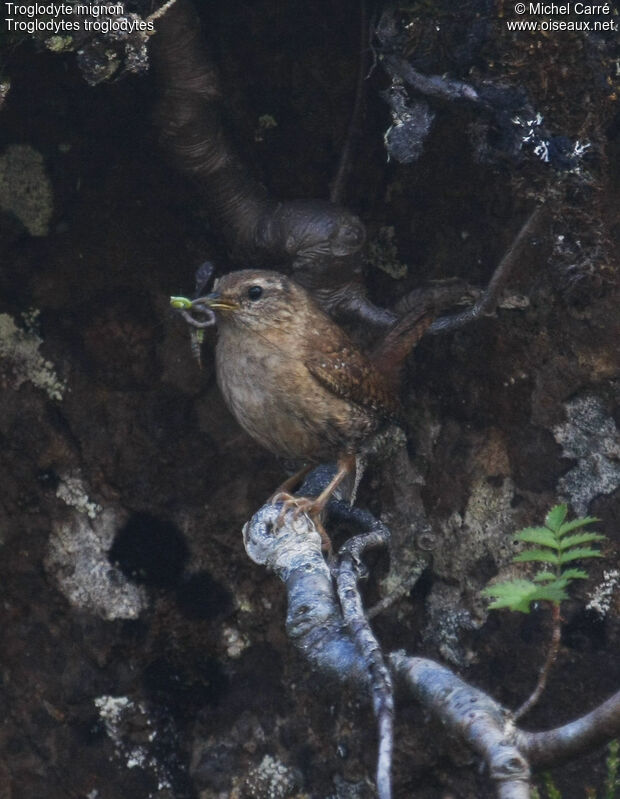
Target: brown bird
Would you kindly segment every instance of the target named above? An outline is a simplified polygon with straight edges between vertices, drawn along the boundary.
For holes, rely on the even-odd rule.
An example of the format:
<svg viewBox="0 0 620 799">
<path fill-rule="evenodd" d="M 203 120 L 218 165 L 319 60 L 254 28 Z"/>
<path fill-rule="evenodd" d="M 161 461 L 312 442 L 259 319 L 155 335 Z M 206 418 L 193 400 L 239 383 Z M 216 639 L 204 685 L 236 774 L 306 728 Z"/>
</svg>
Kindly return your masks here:
<svg viewBox="0 0 620 799">
<path fill-rule="evenodd" d="M 284 483 L 272 501 L 284 501 L 283 514 L 292 507 L 310 515 L 330 549 L 329 539 L 321 526 L 319 517 L 333 491 L 355 467 L 356 455 L 362 454 L 379 432 L 398 419 L 400 407 L 397 395 L 399 371 L 407 354 L 431 321 L 430 314 L 411 313 L 394 324 L 371 354 L 363 354 L 341 327 L 321 310 L 307 291 L 280 273 L 261 270 L 243 270 L 225 275 L 215 284 L 213 293 L 193 302 L 197 307 L 206 305 L 215 311 L 218 327 L 216 366 L 218 384 L 229 407 L 242 427 L 258 442 L 276 455 L 312 463 L 338 459 L 338 470 L 326 489 L 316 498 L 296 498 L 287 493 L 295 483 L 297 475 Z"/>
</svg>

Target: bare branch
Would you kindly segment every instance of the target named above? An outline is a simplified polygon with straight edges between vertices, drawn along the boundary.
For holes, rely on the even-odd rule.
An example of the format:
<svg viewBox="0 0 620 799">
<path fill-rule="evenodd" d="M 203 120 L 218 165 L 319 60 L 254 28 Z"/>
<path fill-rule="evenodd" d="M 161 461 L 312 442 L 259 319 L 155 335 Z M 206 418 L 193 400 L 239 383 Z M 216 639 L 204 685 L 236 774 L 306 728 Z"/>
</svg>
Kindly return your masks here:
<svg viewBox="0 0 620 799">
<path fill-rule="evenodd" d="M 594 710 L 578 719 L 562 726 L 545 732 L 518 732 L 518 745 L 534 765 L 543 767 L 557 764 L 588 751 L 620 735 L 620 691 L 618 691 Z"/>
<path fill-rule="evenodd" d="M 495 309 L 509 278 L 524 255 L 526 248 L 530 246 L 530 240 L 544 216 L 546 206 L 542 205 L 536 207 L 531 213 L 497 267 L 487 287 L 475 304 L 463 312 L 450 316 L 438 318 L 430 327 L 428 333 L 434 334 L 448 332 L 462 327 L 480 317 L 487 314 L 491 314 Z"/>
<path fill-rule="evenodd" d="M 530 799 L 529 783 L 530 771 L 527 762 L 515 745 L 515 730 L 511 715 L 503 708 L 484 693 L 466 683 L 448 669 L 428 659 L 410 657 L 401 651 L 392 654 L 390 658 L 392 666 L 401 680 L 418 701 L 441 720 L 450 730 L 464 739 L 485 761 L 489 769 L 490 776 L 497 784 L 498 799 Z"/>
</svg>

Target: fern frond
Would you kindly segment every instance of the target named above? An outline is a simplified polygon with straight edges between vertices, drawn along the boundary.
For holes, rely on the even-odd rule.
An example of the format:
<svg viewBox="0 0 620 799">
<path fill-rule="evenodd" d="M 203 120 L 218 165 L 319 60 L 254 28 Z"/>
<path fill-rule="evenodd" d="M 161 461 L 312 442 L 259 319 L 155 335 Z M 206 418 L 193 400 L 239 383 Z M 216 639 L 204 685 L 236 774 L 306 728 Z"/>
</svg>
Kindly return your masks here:
<svg viewBox="0 0 620 799">
<path fill-rule="evenodd" d="M 558 531 L 559 536 L 562 537 L 573 530 L 586 526 L 589 524 L 595 523 L 600 521 L 600 519 L 593 517 L 579 517 L 571 521 L 562 524 Z"/>
<path fill-rule="evenodd" d="M 548 513 L 545 518 L 545 526 L 557 533 L 560 529 L 567 515 L 568 509 L 566 504 L 560 504 L 553 507 Z"/>
<path fill-rule="evenodd" d="M 514 580 L 498 583 L 483 590 L 482 594 L 493 599 L 488 609 L 498 609 L 507 607 L 514 611 L 530 613 L 530 603 L 536 600 L 532 599 L 539 587 L 530 580 L 516 578 Z"/>
<path fill-rule="evenodd" d="M 551 581 L 557 579 L 557 575 L 549 571 L 542 571 L 535 575 L 533 579 L 536 583 L 542 582 L 546 582 Z"/>
<path fill-rule="evenodd" d="M 551 583 L 543 585 L 524 579 L 517 578 L 513 580 L 499 583 L 482 590 L 483 594 L 494 599 L 489 606 L 490 609 L 508 608 L 514 611 L 529 613 L 531 608 L 531 604 L 535 602 L 544 601 L 559 603 L 568 597 L 565 583 L 560 580 L 555 580 Z"/>
<path fill-rule="evenodd" d="M 530 580 L 517 578 L 488 587 L 482 593 L 493 600 L 489 609 L 508 608 L 514 611 L 528 613 L 533 603 L 544 601 L 557 605 L 568 598 L 568 590 L 572 581 L 578 579 L 587 579 L 588 573 L 582 568 L 562 568 L 575 560 L 584 560 L 602 556 L 598 550 L 588 545 L 602 541 L 605 536 L 593 531 L 581 529 L 598 520 L 593 517 L 585 517 L 566 522 L 568 509 L 566 504 L 558 504 L 546 514 L 544 527 L 527 527 L 517 532 L 514 539 L 537 547 L 523 550 L 513 558 L 513 563 L 539 563 L 548 565 Z"/>
<path fill-rule="evenodd" d="M 562 538 L 560 542 L 560 550 L 565 550 L 568 548 L 576 546 L 581 544 L 604 540 L 605 536 L 594 532 L 582 532 L 584 533 L 579 533 Z"/>
<path fill-rule="evenodd" d="M 595 557 L 602 557 L 601 552 L 592 548 L 578 547 L 561 553 L 558 561 L 560 565 L 570 562 L 574 560 L 585 559 Z"/>
<path fill-rule="evenodd" d="M 588 579 L 588 575 L 586 571 L 582 569 L 572 568 L 566 570 L 562 572 L 561 578 L 566 580 L 567 583 L 575 579 Z"/>
<path fill-rule="evenodd" d="M 547 550 L 525 550 L 514 557 L 512 562 L 541 562 L 556 565 L 560 565 L 560 556 L 554 552 Z"/>
<path fill-rule="evenodd" d="M 517 540 L 549 547 L 556 550 L 560 550 L 560 542 L 556 534 L 552 531 L 545 527 L 529 527 L 519 531 L 515 537 Z"/>
</svg>

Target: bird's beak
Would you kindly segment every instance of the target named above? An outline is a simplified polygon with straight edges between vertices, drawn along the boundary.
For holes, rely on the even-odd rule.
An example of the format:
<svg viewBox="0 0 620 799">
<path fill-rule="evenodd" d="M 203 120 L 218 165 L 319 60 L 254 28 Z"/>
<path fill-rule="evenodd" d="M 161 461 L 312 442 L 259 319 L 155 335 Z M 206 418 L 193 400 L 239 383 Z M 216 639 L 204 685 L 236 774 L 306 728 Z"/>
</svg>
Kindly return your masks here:
<svg viewBox="0 0 620 799">
<path fill-rule="evenodd" d="M 221 296 L 219 292 L 215 291 L 207 295 L 199 300 L 212 309 L 228 311 L 236 310 L 239 306 L 233 301 Z"/>
</svg>

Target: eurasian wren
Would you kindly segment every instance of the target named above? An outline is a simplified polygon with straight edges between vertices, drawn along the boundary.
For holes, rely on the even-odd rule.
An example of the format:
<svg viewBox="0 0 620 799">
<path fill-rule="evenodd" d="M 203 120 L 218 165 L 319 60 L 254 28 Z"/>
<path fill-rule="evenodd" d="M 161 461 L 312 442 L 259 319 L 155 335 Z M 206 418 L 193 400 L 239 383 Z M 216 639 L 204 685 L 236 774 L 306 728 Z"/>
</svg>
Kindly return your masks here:
<svg viewBox="0 0 620 799">
<path fill-rule="evenodd" d="M 371 355 L 362 353 L 342 328 L 320 309 L 305 289 L 280 273 L 261 270 L 243 270 L 222 276 L 211 294 L 194 302 L 215 310 L 219 332 L 216 353 L 217 380 L 226 402 L 240 424 L 254 439 L 276 455 L 314 463 L 338 458 L 338 471 L 326 489 L 316 499 L 294 498 L 280 492 L 273 499 L 285 499 L 284 509 L 291 506 L 308 513 L 316 520 L 334 490 L 355 465 L 355 458 L 378 433 L 398 418 L 397 375 L 404 358 L 430 321 L 426 316 L 407 318 L 396 323 Z"/>
</svg>

